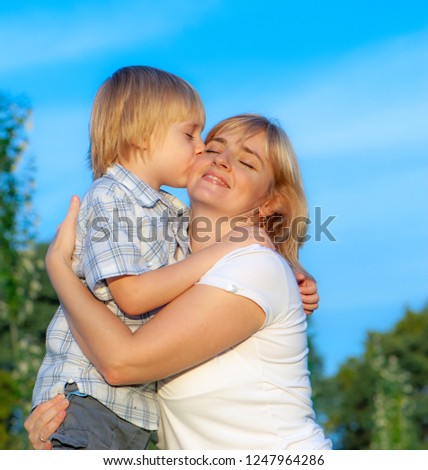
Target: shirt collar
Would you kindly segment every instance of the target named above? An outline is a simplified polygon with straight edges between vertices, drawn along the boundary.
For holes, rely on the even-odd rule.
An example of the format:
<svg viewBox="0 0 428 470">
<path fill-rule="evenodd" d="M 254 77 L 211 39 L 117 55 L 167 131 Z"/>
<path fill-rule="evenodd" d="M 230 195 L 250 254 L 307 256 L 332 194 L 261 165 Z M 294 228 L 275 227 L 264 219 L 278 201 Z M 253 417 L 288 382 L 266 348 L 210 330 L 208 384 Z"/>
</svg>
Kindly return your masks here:
<svg viewBox="0 0 428 470">
<path fill-rule="evenodd" d="M 175 213 L 181 215 L 189 215 L 189 210 L 187 206 L 175 196 L 163 190 L 157 191 L 147 184 L 133 173 L 122 166 L 122 165 L 115 163 L 107 169 L 106 176 L 110 176 L 120 183 L 127 187 L 127 188 L 139 202 L 142 207 L 150 208 L 155 206 L 159 202 L 163 203 L 164 205 Z"/>
<path fill-rule="evenodd" d="M 161 190 L 161 193 L 164 198 L 168 201 L 169 205 L 169 206 L 177 215 L 184 216 L 188 218 L 190 217 L 190 208 L 179 199 L 165 190 Z"/>
</svg>

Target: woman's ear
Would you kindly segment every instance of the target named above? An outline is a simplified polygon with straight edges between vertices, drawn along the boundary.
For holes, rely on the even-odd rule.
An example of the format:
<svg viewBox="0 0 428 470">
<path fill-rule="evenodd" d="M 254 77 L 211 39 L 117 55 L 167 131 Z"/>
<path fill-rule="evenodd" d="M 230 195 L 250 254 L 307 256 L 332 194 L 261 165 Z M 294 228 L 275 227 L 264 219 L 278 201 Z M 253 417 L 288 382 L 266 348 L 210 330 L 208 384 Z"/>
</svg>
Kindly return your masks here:
<svg viewBox="0 0 428 470">
<path fill-rule="evenodd" d="M 279 212 L 279 197 L 274 195 L 274 196 L 269 197 L 267 201 L 261 205 L 259 209 L 259 213 L 261 217 L 267 217 L 275 213 Z"/>
</svg>

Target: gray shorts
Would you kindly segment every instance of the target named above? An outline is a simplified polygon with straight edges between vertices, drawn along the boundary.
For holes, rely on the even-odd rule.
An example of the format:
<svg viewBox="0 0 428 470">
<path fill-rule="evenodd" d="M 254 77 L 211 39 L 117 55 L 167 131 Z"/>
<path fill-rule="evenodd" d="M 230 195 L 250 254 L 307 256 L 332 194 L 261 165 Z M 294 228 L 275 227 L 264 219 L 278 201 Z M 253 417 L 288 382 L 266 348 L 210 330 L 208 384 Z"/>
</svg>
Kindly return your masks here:
<svg viewBox="0 0 428 470">
<path fill-rule="evenodd" d="M 70 403 L 65 419 L 58 429 L 50 438 L 54 450 L 141 450 L 147 448 L 151 436 L 151 432 L 134 425 L 119 417 L 108 408 L 92 397 L 77 395 L 72 393 L 67 396 Z"/>
</svg>

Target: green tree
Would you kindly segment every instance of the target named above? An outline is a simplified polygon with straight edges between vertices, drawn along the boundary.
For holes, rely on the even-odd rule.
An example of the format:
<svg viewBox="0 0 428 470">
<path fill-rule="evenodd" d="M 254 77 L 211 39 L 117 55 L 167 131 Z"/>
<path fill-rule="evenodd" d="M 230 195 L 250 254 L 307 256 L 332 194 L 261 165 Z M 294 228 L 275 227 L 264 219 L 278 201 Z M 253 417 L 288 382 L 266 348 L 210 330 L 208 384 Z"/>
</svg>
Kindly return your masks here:
<svg viewBox="0 0 428 470">
<path fill-rule="evenodd" d="M 34 189 L 33 167 L 31 158 L 22 158 L 26 155 L 28 125 L 31 112 L 29 106 L 23 102 L 19 103 L 0 93 L 0 276 L 0 306 L 1 366 L 3 373 L 0 379 L 3 386 L 13 389 L 17 385 L 19 394 L 9 416 L 0 415 L 0 427 L 16 434 L 13 447 L 18 448 L 25 446 L 19 423 L 29 409 L 31 391 L 29 384 L 33 379 L 35 365 L 40 355 L 39 346 L 32 343 L 32 339 L 27 333 L 25 327 L 33 311 L 33 303 L 39 287 L 39 283 L 35 274 L 34 256 L 35 218 L 31 203 Z M 0 442 L 1 447 L 9 443 Z"/>
<path fill-rule="evenodd" d="M 375 350 L 373 355 L 372 366 L 378 378 L 375 384 L 375 394 L 373 400 L 373 425 L 371 437 L 371 449 L 405 450 L 412 448 L 417 440 L 416 426 L 413 422 L 415 410 L 411 395 L 413 390 L 408 372 L 403 370 L 399 365 L 397 357 L 393 355 L 385 356 L 380 347 L 374 342 Z"/>
<path fill-rule="evenodd" d="M 326 429 L 334 438 L 336 448 L 349 449 L 428 449 L 428 341 L 428 306 L 418 312 L 407 310 L 404 316 L 391 331 L 384 333 L 370 332 L 367 337 L 365 351 L 361 358 L 351 358 L 342 365 L 335 376 L 327 380 L 322 392 L 323 400 L 319 404 L 327 416 Z"/>
<path fill-rule="evenodd" d="M 34 275 L 39 284 L 37 292 L 33 300 L 33 314 L 25 319 L 27 320 L 22 325 L 28 337 L 31 337 L 32 344 L 37 345 L 43 356 L 45 349 L 46 329 L 55 312 L 59 305 L 59 301 L 50 283 L 45 267 L 45 257 L 49 244 L 47 243 L 36 243 L 34 254 Z M 41 363 L 42 357 L 41 355 L 38 362 Z"/>
<path fill-rule="evenodd" d="M 13 449 L 18 447 L 15 436 L 9 432 L 14 425 L 14 421 L 15 417 L 12 411 L 16 409 L 20 398 L 18 385 L 11 373 L 0 369 L 0 449 Z"/>
</svg>

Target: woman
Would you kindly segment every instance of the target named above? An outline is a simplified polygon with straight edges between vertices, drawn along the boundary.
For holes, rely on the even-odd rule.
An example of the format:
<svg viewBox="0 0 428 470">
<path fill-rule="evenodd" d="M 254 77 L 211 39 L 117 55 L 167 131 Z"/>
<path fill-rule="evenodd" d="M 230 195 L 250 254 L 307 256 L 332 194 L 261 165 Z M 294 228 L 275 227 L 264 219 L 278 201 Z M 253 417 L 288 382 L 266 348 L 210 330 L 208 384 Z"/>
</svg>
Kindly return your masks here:
<svg viewBox="0 0 428 470">
<path fill-rule="evenodd" d="M 237 249 L 225 257 L 203 276 L 198 283 L 168 305 L 134 334 L 86 291 L 71 269 L 72 238 L 73 210 L 69 215 L 47 255 L 47 266 L 53 286 L 66 310 L 71 329 L 83 352 L 111 384 L 118 385 L 159 381 L 160 426 L 159 430 L 160 448 L 172 449 L 329 449 L 332 445 L 316 422 L 310 398 L 311 393 L 307 365 L 306 319 L 292 268 L 302 270 L 298 260 L 298 249 L 305 237 L 307 208 L 297 161 L 287 137 L 280 127 L 259 115 L 241 115 L 222 121 L 208 133 L 205 155 L 197 158 L 189 177 L 188 188 L 192 208 L 191 245 L 194 252 L 216 242 L 220 231 L 223 236 L 235 227 L 232 236 L 243 236 L 239 222 L 262 224 L 274 242 L 277 252 L 258 245 Z M 202 234 L 200 224 L 204 220 Z"/>
</svg>

